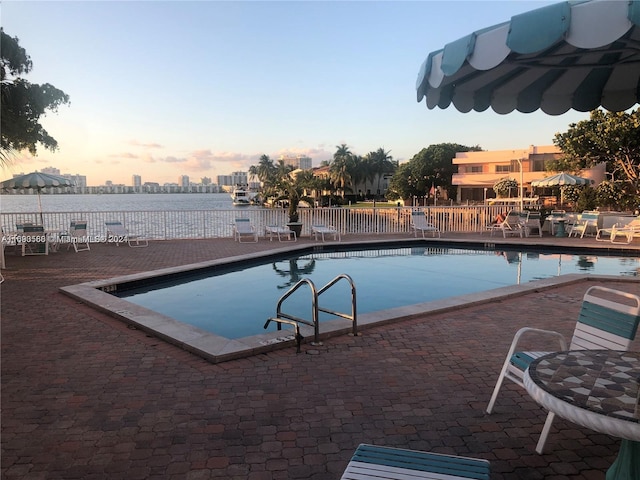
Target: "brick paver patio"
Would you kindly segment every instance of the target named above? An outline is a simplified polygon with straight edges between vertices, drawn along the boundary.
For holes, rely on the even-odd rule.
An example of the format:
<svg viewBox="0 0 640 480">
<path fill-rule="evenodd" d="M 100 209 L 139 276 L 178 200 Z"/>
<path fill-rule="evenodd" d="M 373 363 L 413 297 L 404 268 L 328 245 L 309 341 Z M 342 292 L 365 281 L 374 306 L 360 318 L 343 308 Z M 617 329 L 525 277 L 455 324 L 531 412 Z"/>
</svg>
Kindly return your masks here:
<svg viewBox="0 0 640 480">
<path fill-rule="evenodd" d="M 8 254 L 1 291 L 2 337 L 2 479 L 316 479 L 338 479 L 357 445 L 362 442 L 490 459 L 493 479 L 603 479 L 619 448 L 619 440 L 557 419 L 548 439 L 548 453 L 540 456 L 533 451 L 546 413 L 516 385 L 505 386 L 493 415 L 483 413 L 513 333 L 524 325 L 552 328 L 570 336 L 585 289 L 595 282 L 582 282 L 493 303 L 417 318 L 363 331 L 360 337 L 343 336 L 331 338 L 320 347 L 305 345 L 299 355 L 291 348 L 215 365 L 59 294 L 58 287 L 101 278 L 283 247 L 262 238 L 258 244 L 238 244 L 229 239 L 152 242 L 147 249 L 98 244 L 89 252 L 62 251 L 45 257 L 20 257 Z M 630 278 L 626 282 L 606 281 L 606 285 L 640 294 L 640 282 Z M 563 239 L 573 245 L 608 247 L 587 239 Z M 557 242 L 552 237 L 523 242 Z M 225 299 L 211 298 L 212 307 Z"/>
</svg>

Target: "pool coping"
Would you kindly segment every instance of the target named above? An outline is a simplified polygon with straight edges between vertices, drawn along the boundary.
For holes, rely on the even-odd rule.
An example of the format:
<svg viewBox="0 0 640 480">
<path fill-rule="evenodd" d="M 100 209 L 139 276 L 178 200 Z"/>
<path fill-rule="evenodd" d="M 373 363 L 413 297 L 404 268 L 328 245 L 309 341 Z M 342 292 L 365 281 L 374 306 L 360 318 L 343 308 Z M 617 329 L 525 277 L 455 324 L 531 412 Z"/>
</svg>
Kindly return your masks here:
<svg viewBox="0 0 640 480">
<path fill-rule="evenodd" d="M 237 339 L 222 337 L 140 306 L 110 294 L 120 285 L 142 284 L 157 277 L 176 278 L 217 267 L 239 265 L 277 257 L 291 253 L 317 253 L 361 247 L 372 248 L 378 246 L 462 245 L 466 248 L 495 248 L 499 246 L 524 250 L 559 250 L 548 245 L 534 244 L 525 245 L 506 242 L 460 241 L 423 239 L 395 240 L 375 240 L 369 241 L 347 242 L 329 242 L 322 244 L 291 246 L 260 252 L 154 270 L 60 287 L 62 293 L 128 324 L 202 357 L 214 364 L 284 348 L 295 348 L 296 344 L 292 330 L 273 331 Z M 602 280 L 622 282 L 640 282 L 636 277 L 628 277 L 586 274 L 567 274 L 528 282 L 524 284 L 507 286 L 476 293 L 456 296 L 368 313 L 358 314 L 357 321 L 358 332 L 382 325 L 449 311 L 464 307 L 492 302 L 536 291 L 542 291 L 577 282 Z M 320 340 L 351 333 L 353 328 L 351 320 L 338 319 L 321 322 Z M 633 256 L 638 256 L 624 249 L 563 248 L 563 253 L 615 253 Z M 305 343 L 314 340 L 313 328 L 302 325 L 301 330 Z"/>
</svg>

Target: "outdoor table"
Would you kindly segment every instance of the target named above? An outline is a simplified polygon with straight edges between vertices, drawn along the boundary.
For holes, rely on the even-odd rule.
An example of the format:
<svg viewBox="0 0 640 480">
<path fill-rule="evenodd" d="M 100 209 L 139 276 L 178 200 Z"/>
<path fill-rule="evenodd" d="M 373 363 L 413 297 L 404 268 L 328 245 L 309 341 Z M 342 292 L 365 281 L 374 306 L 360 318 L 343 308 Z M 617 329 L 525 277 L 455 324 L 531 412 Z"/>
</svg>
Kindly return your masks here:
<svg viewBox="0 0 640 480">
<path fill-rule="evenodd" d="M 549 221 L 551 234 L 560 237 L 566 237 L 567 235 L 565 227 L 565 223 L 567 219 L 565 216 L 557 216 L 549 215 L 546 220 Z"/>
<path fill-rule="evenodd" d="M 616 460 L 609 469 L 606 476 L 607 480 L 628 480 L 640 478 L 640 409 L 639 402 L 640 360 L 640 352 L 635 352 L 604 350 L 582 350 L 578 351 L 555 352 L 541 357 L 532 362 L 524 375 L 524 386 L 535 401 L 556 414 L 579 425 L 622 439 L 620 450 Z"/>
</svg>

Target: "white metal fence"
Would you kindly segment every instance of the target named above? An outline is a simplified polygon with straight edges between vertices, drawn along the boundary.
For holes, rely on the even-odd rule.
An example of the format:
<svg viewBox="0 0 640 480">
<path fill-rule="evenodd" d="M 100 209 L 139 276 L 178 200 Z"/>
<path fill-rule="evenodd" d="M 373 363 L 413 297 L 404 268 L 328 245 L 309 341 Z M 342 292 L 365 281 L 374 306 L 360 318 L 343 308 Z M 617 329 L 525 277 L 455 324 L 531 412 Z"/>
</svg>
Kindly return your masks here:
<svg viewBox="0 0 640 480">
<path fill-rule="evenodd" d="M 143 211 L 59 212 L 23 213 L 0 212 L 0 220 L 4 233 L 15 232 L 17 224 L 28 222 L 44 225 L 45 230 L 56 231 L 66 231 L 73 220 L 86 220 L 89 237 L 94 241 L 104 238 L 106 221 L 119 220 L 131 234 L 143 234 L 151 240 L 232 237 L 234 218 L 248 217 L 262 235 L 266 225 L 284 225 L 287 221 L 287 209 L 243 209 L 235 208 L 228 210 Z M 303 208 L 299 210 L 303 236 L 310 234 L 311 225 L 322 224 L 335 226 L 344 234 L 411 233 L 411 212 L 416 209 L 424 211 L 428 219 L 443 232 L 481 232 L 505 207 L 477 206 L 393 207 L 359 208 Z"/>
</svg>

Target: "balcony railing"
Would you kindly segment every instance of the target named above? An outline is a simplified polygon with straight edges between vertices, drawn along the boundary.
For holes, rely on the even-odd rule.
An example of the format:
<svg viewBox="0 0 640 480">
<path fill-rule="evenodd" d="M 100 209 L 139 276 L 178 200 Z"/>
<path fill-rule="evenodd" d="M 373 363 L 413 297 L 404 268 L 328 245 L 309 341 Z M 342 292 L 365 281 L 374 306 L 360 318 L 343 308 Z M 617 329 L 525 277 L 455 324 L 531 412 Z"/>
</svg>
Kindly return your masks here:
<svg viewBox="0 0 640 480">
<path fill-rule="evenodd" d="M 106 234 L 105 221 L 119 220 L 132 234 L 142 234 L 149 238 L 158 240 L 232 237 L 232 226 L 236 217 L 248 217 L 262 235 L 266 225 L 283 225 L 287 223 L 287 209 L 235 209 L 225 210 L 139 211 L 59 212 L 49 212 L 39 213 L 18 213 L 0 212 L 0 221 L 5 233 L 15 232 L 17 224 L 28 222 L 44 225 L 45 230 L 66 231 L 72 220 L 87 220 L 87 230 L 91 241 L 100 241 Z M 303 225 L 302 236 L 309 236 L 312 224 L 334 225 L 343 234 L 390 234 L 411 232 L 411 213 L 415 208 L 424 211 L 430 221 L 443 232 L 482 232 L 505 207 L 479 205 L 473 206 L 382 207 L 370 208 L 303 208 L 299 209 L 300 221 Z"/>
</svg>

